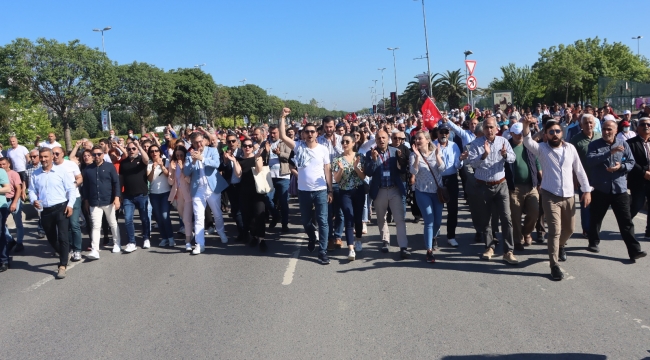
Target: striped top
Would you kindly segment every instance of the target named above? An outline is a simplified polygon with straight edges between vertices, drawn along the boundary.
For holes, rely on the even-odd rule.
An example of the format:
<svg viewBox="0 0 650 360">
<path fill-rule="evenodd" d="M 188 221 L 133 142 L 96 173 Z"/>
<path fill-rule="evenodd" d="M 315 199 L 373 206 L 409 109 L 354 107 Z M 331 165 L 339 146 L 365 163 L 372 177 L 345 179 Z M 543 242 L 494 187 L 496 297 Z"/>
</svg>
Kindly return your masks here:
<svg viewBox="0 0 650 360">
<path fill-rule="evenodd" d="M 495 138 L 490 144 L 490 152 L 486 158 L 482 160 L 482 157 L 485 152 L 484 145 L 487 140 L 484 136 L 471 141 L 469 152 L 468 163 L 474 168 L 476 179 L 487 182 L 493 182 L 501 180 L 505 177 L 505 170 L 504 166 L 506 162 L 512 163 L 516 160 L 516 156 L 508 140 L 500 136 L 495 136 Z M 505 146 L 507 152 L 505 158 L 501 154 L 501 149 Z"/>
<path fill-rule="evenodd" d="M 546 143 L 538 143 L 534 141 L 529 133 L 523 140 L 524 146 L 536 156 L 540 163 L 543 173 L 541 188 L 557 196 L 566 198 L 574 196 L 573 172 L 576 176 L 581 187 L 582 192 L 591 192 L 593 188 L 590 185 L 576 149 L 572 144 L 563 141 L 559 147 L 555 148 Z"/>
</svg>

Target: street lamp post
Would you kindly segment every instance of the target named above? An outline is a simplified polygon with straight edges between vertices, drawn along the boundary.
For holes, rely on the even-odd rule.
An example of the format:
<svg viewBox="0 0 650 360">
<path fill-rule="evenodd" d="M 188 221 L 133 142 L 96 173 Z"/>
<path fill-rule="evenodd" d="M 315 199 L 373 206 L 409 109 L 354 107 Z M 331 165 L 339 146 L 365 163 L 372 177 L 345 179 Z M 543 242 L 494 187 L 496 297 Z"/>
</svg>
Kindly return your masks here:
<svg viewBox="0 0 650 360">
<path fill-rule="evenodd" d="M 637 56 L 639 56 L 639 43 L 641 38 L 643 38 L 643 36 L 635 36 L 637 37 L 632 37 L 632 39 L 636 39 L 637 41 Z"/>
<path fill-rule="evenodd" d="M 467 60 L 467 57 L 474 53 L 470 50 L 466 50 L 464 53 L 465 57 L 465 60 Z M 469 104 L 471 104 L 470 97 L 470 91 L 468 87 L 467 90 L 467 100 Z M 466 81 L 468 76 L 467 71 L 467 65 L 465 68 L 466 78 L 465 76 Z"/>
<path fill-rule="evenodd" d="M 426 49 L 427 69 L 428 80 L 428 84 L 429 96 L 432 96 L 432 84 L 431 80 L 430 61 L 428 42 L 428 38 L 426 21 L 426 17 L 424 0 L 422 0 L 422 8 L 424 24 L 425 43 Z M 413 0 L 416 1 L 418 0 Z"/>
<path fill-rule="evenodd" d="M 112 29 L 113 28 L 109 26 L 102 29 L 98 29 L 98 28 L 93 29 L 93 31 L 97 32 L 101 32 L 102 40 L 102 48 L 104 55 L 106 52 L 105 53 L 104 35 L 104 31 L 108 31 Z"/>
<path fill-rule="evenodd" d="M 204 63 L 202 64 L 194 65 L 195 68 L 199 68 L 201 70 L 203 69 L 201 68 L 207 64 Z"/>
<path fill-rule="evenodd" d="M 386 68 L 378 68 L 379 71 L 380 69 L 382 76 L 382 103 L 384 107 L 384 112 L 385 110 L 385 98 L 384 81 L 384 73 L 383 73 Z"/>
<path fill-rule="evenodd" d="M 238 81 L 242 83 L 242 86 L 246 84 L 245 83 L 247 79 L 245 78 L 243 78 L 245 79 Z"/>
<path fill-rule="evenodd" d="M 398 88 L 397 82 L 396 69 L 396 65 L 395 50 L 399 50 L 399 47 L 394 47 L 396 48 L 386 48 L 390 51 L 392 51 L 394 60 L 394 74 L 396 90 L 396 115 L 399 111 Z"/>
</svg>

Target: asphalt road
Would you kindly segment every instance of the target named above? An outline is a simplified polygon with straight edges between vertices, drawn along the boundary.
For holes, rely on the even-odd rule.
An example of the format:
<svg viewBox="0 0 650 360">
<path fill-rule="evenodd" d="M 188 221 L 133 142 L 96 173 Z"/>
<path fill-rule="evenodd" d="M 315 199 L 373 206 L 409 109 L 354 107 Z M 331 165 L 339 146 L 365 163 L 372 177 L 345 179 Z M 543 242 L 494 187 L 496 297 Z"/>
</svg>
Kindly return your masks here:
<svg viewBox="0 0 650 360">
<path fill-rule="evenodd" d="M 517 267 L 504 264 L 500 259 L 489 262 L 478 259 L 484 246 L 474 243 L 467 207 L 462 203 L 459 222 L 458 249 L 448 248 L 442 235 L 436 264 L 426 264 L 421 224 L 408 223 L 409 243 L 414 250 L 412 259 L 401 261 L 394 246 L 389 254 L 380 253 L 377 225 L 370 225 L 364 249 L 353 263 L 347 260 L 347 250 L 334 251 L 329 267 L 318 264 L 315 253 L 308 253 L 294 202 L 292 206 L 292 233 L 284 237 L 273 231 L 267 255 L 239 243 L 221 244 L 217 236 L 208 236 L 206 253 L 195 257 L 182 252 L 181 244 L 174 249 L 154 247 L 129 254 L 113 254 L 104 249 L 98 261 L 85 260 L 71 267 L 65 280 L 53 280 L 56 262 L 47 241 L 33 238 L 35 222 L 27 221 L 26 252 L 14 257 L 13 268 L 0 275 L 0 301 L 3 314 L 0 329 L 0 359 L 135 359 L 190 358 L 249 359 L 482 359 L 650 359 L 650 258 L 630 263 L 611 211 L 602 226 L 603 239 L 599 255 L 586 252 L 578 219 L 574 238 L 568 243 L 568 261 L 562 265 L 567 277 L 561 282 L 551 281 L 546 246 L 534 244 L 516 255 L 521 262 Z M 635 220 L 637 234 L 643 235 L 646 215 L 640 213 Z M 230 221 L 226 232 L 235 235 L 234 225 Z M 649 251 L 649 241 L 642 239 L 642 246 Z"/>
</svg>

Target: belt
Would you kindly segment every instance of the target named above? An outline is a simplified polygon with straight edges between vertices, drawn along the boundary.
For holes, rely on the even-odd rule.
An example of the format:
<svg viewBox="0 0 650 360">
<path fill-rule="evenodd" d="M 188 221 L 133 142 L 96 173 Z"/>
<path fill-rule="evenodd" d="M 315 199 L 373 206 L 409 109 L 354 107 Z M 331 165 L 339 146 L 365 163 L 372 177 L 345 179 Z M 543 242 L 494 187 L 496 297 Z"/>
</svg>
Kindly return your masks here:
<svg viewBox="0 0 650 360">
<path fill-rule="evenodd" d="M 501 179 L 496 181 L 491 182 L 487 182 L 482 180 L 476 179 L 476 182 L 479 183 L 484 184 L 490 186 L 494 186 L 502 183 L 506 180 L 505 177 Z"/>
<path fill-rule="evenodd" d="M 63 207 L 68 203 L 66 202 L 61 202 L 63 203 L 56 204 L 49 207 L 45 207 L 43 208 L 43 212 L 50 212 L 55 211 Z"/>
</svg>

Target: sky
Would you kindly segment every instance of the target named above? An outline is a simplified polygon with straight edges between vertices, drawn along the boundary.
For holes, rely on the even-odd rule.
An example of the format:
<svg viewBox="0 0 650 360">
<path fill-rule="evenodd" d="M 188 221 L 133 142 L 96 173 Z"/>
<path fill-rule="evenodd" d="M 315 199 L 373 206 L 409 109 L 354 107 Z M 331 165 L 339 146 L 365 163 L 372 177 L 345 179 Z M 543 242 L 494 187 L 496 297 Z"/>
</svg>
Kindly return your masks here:
<svg viewBox="0 0 650 360">
<path fill-rule="evenodd" d="M 426 61 L 418 58 L 426 54 L 421 0 L 281 0 L 151 1 L 147 0 L 79 1 L 21 1 L 4 1 L 0 7 L 5 15 L 0 23 L 0 46 L 20 37 L 35 40 L 40 37 L 66 42 L 76 39 L 91 47 L 102 49 L 101 34 L 91 29 L 112 26 L 104 35 L 107 56 L 121 65 L 135 61 L 149 63 L 166 70 L 205 64 L 201 69 L 211 74 L 217 84 L 239 86 L 243 81 L 260 86 L 278 97 L 306 102 L 313 98 L 329 109 L 354 111 L 371 106 L 371 92 L 376 80 L 376 92 L 380 98 L 397 88 L 400 94 L 415 76 L 427 71 Z M 465 68 L 463 51 L 470 50 L 475 53 L 468 58 L 478 61 L 474 74 L 482 88 L 501 74 L 500 67 L 512 62 L 519 66 L 534 64 L 541 49 L 595 37 L 628 45 L 636 54 L 638 41 L 630 39 L 641 34 L 640 53 L 650 58 L 650 29 L 634 14 L 647 11 L 639 1 L 620 0 L 615 2 L 599 0 L 541 1 L 503 0 L 425 1 L 431 70 L 431 74 Z M 400 47 L 395 53 L 396 67 L 389 47 Z M 587 13 L 592 13 L 590 20 L 583 21 Z M 385 68 L 382 90 L 382 72 L 377 68 Z"/>
</svg>

